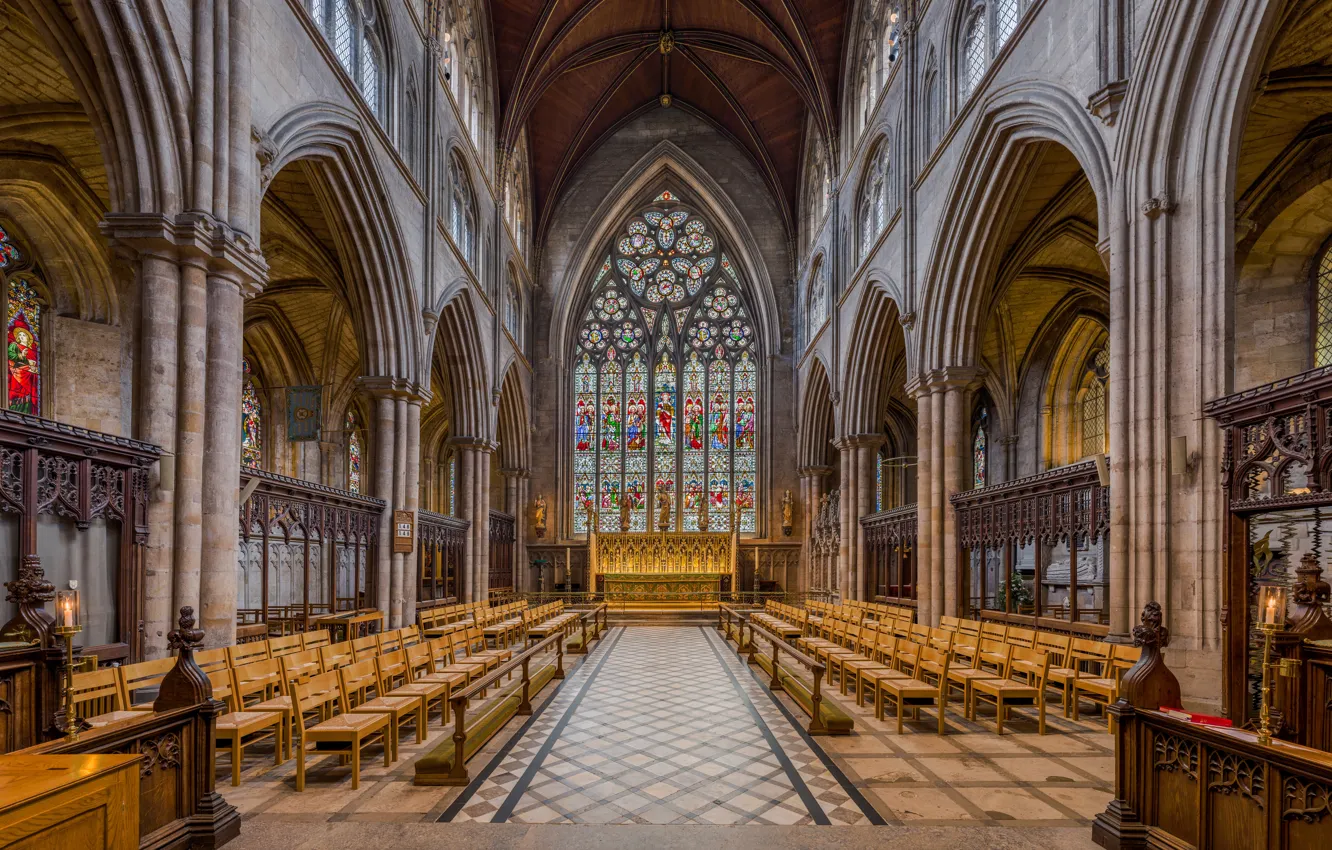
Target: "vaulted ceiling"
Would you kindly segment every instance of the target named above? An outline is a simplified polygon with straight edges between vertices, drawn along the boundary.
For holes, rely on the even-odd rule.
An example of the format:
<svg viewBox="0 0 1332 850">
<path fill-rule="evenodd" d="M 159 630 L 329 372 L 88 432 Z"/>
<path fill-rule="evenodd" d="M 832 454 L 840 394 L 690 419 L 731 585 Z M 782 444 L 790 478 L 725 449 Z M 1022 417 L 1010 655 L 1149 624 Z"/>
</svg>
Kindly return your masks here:
<svg viewBox="0 0 1332 850">
<path fill-rule="evenodd" d="M 646 110 L 667 108 L 688 111 L 708 121 L 747 151 L 788 217 L 794 220 L 805 118 L 810 114 L 827 139 L 835 123 L 838 75 L 847 3 L 843 0 L 491 0 L 502 113 L 501 146 L 510 150 L 524 127 L 528 128 L 538 219 L 543 226 L 555 201 L 581 162 L 607 135 Z"/>
</svg>

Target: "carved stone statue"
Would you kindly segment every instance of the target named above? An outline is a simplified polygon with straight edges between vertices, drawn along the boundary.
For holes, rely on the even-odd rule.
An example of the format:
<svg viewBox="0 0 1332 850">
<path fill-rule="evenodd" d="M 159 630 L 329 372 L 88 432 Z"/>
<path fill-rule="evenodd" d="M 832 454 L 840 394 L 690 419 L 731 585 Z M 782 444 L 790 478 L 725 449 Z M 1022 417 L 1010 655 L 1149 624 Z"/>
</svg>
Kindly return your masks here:
<svg viewBox="0 0 1332 850">
<path fill-rule="evenodd" d="M 658 526 L 660 531 L 664 533 L 670 530 L 671 524 L 671 498 L 669 494 L 664 492 L 657 493 L 658 515 Z"/>
<path fill-rule="evenodd" d="M 534 524 L 537 538 L 544 538 L 547 527 L 547 504 L 543 494 L 539 494 L 534 505 Z"/>
<path fill-rule="evenodd" d="M 706 501 L 706 497 L 701 494 L 700 497 L 698 512 L 698 526 L 700 531 L 704 532 L 708 531 L 708 527 L 709 521 Z"/>
<path fill-rule="evenodd" d="M 621 531 L 626 533 L 630 531 L 632 518 L 631 513 L 630 500 L 626 498 L 621 500 L 620 505 L 620 525 Z"/>
<path fill-rule="evenodd" d="M 793 518 L 794 500 L 789 489 L 786 489 L 782 500 L 782 527 L 784 536 L 791 536 L 793 528 Z"/>
<path fill-rule="evenodd" d="M 1289 607 L 1288 626 L 1290 631 L 1310 639 L 1324 639 L 1332 636 L 1332 618 L 1328 617 L 1324 607 L 1332 597 L 1332 585 L 1321 578 L 1322 571 L 1317 562 L 1317 557 L 1312 553 L 1306 553 L 1301 559 L 1301 566 L 1296 570 L 1297 580 L 1293 588 Z"/>
</svg>

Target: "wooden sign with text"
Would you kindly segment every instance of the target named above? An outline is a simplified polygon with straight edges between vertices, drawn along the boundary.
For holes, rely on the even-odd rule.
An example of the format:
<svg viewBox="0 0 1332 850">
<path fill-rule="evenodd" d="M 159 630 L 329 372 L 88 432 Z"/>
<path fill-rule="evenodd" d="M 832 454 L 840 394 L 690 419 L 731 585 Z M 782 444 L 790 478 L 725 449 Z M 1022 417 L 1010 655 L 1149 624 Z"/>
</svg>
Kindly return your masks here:
<svg viewBox="0 0 1332 850">
<path fill-rule="evenodd" d="M 396 554 L 409 554 L 413 552 L 415 539 L 415 515 L 413 511 L 399 510 L 394 512 L 394 522 L 392 552 Z"/>
</svg>

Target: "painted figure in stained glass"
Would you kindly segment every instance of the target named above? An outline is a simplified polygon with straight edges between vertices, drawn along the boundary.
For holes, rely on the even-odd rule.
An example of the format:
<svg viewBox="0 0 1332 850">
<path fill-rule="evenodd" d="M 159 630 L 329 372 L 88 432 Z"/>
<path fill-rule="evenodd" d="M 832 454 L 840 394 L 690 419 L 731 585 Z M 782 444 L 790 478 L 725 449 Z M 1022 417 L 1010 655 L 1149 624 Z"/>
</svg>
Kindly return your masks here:
<svg viewBox="0 0 1332 850">
<path fill-rule="evenodd" d="M 593 403 L 585 399 L 579 399 L 576 405 L 575 420 L 575 436 L 576 450 L 581 452 L 586 451 L 591 451 L 593 447 L 594 416 Z"/>
<path fill-rule="evenodd" d="M 685 421 L 684 426 L 688 449 L 703 449 L 703 404 L 701 398 L 693 397 L 687 397 L 685 404 Z"/>
<path fill-rule="evenodd" d="M 713 394 L 711 418 L 709 425 L 710 441 L 710 449 L 723 451 L 728 448 L 729 438 L 729 431 L 726 399 L 724 393 L 718 392 Z"/>
<path fill-rule="evenodd" d="M 40 368 L 41 354 L 40 339 L 41 305 L 31 284 L 20 277 L 10 282 L 8 297 L 7 335 L 8 383 L 6 409 L 27 414 L 40 415 Z"/>
<path fill-rule="evenodd" d="M 243 465 L 256 468 L 260 466 L 262 458 L 261 429 L 262 421 L 262 409 L 258 394 L 255 388 L 249 359 L 243 359 L 243 382 L 241 402 L 242 407 L 241 434 L 241 452 Z"/>
<path fill-rule="evenodd" d="M 353 410 L 349 410 L 346 419 L 346 428 L 348 435 L 348 488 L 351 492 L 360 493 L 362 485 L 362 450 L 360 434 L 356 415 Z"/>
<path fill-rule="evenodd" d="M 626 448 L 631 451 L 640 450 L 646 447 L 646 399 L 631 399 L 626 410 L 625 429 Z"/>
<path fill-rule="evenodd" d="M 739 398 L 736 405 L 735 440 L 735 448 L 739 450 L 754 448 L 755 432 L 755 417 L 754 400 L 751 394 Z"/>
<path fill-rule="evenodd" d="M 673 391 L 662 391 L 658 393 L 657 414 L 657 436 L 658 442 L 671 446 L 674 442 L 674 416 Z"/>
<path fill-rule="evenodd" d="M 602 436 L 602 450 L 608 452 L 618 451 L 620 447 L 621 431 L 621 420 L 619 400 L 616 396 L 611 395 L 605 397 L 603 401 Z"/>
</svg>

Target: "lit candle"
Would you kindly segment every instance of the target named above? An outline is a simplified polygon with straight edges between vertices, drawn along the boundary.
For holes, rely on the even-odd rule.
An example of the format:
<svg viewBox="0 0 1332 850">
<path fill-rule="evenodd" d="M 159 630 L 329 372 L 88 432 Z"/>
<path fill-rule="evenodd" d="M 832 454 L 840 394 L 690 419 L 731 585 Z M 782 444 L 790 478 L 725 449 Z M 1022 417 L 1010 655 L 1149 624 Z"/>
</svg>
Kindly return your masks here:
<svg viewBox="0 0 1332 850">
<path fill-rule="evenodd" d="M 1276 624 L 1275 610 L 1276 601 L 1273 596 L 1269 596 L 1267 605 L 1263 621 L 1266 624 Z"/>
<path fill-rule="evenodd" d="M 70 600 L 66 598 L 63 613 L 63 621 L 62 625 L 66 627 L 72 627 L 74 623 L 72 604 Z"/>
</svg>

